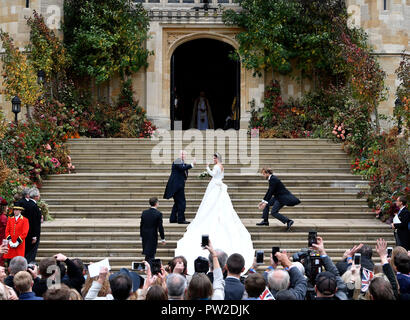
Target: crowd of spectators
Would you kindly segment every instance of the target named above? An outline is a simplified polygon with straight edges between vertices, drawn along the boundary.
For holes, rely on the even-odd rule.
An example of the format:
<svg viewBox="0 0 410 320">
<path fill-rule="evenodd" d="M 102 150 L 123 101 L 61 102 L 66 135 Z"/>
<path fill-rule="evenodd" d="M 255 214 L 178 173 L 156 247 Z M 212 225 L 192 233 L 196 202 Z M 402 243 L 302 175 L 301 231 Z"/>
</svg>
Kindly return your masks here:
<svg viewBox="0 0 410 320">
<path fill-rule="evenodd" d="M 200 270 L 192 275 L 187 274 L 187 260 L 182 256 L 178 256 L 155 272 L 149 262 L 144 262 L 145 271 L 137 271 L 124 268 L 117 272 L 110 272 L 107 267 L 101 267 L 98 277 L 90 278 L 87 266 L 79 259 L 71 259 L 59 253 L 49 258 L 42 258 L 38 264 L 28 264 L 26 259 L 21 256 L 14 257 L 7 268 L 0 266 L 0 300 L 410 300 L 410 261 L 409 252 L 401 247 L 395 247 L 388 253 L 386 240 L 378 239 L 374 250 L 380 258 L 380 263 L 374 263 L 372 246 L 361 244 L 345 251 L 341 261 L 335 264 L 326 252 L 324 241 L 321 237 L 317 237 L 317 242 L 310 248 L 302 250 L 292 256 L 284 250 L 270 255 L 270 265 L 263 271 L 255 259 L 253 267 L 244 274 L 244 258 L 236 253 L 229 256 L 221 250 L 213 248 L 211 240 L 204 250 L 209 250 L 209 259 L 199 257 L 195 263 Z M 362 254 L 360 264 L 355 264 L 356 253 Z M 7 246 L 0 247 L 0 254 L 7 253 Z"/>
</svg>

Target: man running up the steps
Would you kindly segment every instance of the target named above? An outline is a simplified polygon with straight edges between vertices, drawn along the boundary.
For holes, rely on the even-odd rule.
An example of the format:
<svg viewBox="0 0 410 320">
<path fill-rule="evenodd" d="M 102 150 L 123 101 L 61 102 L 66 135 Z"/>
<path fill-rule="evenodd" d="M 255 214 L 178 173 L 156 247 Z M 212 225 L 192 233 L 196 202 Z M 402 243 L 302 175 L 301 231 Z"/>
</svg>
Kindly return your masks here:
<svg viewBox="0 0 410 320">
<path fill-rule="evenodd" d="M 282 223 L 287 224 L 287 232 L 295 222 L 287 217 L 279 213 L 279 210 L 284 206 L 294 206 L 300 203 L 300 200 L 291 193 L 277 177 L 273 175 L 273 171 L 269 168 L 262 168 L 261 172 L 265 179 L 269 180 L 269 188 L 264 197 L 262 201 L 259 203 L 258 208 L 263 211 L 263 220 L 259 223 L 255 224 L 259 226 L 269 225 L 268 219 L 270 206 L 272 206 L 271 215 L 281 221 Z"/>
</svg>

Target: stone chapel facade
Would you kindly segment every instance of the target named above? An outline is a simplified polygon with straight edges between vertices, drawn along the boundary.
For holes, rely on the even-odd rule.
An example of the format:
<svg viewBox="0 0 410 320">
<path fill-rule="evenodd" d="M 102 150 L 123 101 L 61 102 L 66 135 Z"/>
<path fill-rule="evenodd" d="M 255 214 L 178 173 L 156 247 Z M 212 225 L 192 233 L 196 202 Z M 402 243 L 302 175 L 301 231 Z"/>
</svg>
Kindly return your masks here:
<svg viewBox="0 0 410 320">
<path fill-rule="evenodd" d="M 240 128 L 247 128 L 250 115 L 250 101 L 255 100 L 257 106 L 261 106 L 265 87 L 274 76 L 280 81 L 284 100 L 300 97 L 311 88 L 311 82 L 304 80 L 297 81 L 285 76 L 266 74 L 261 77 L 254 77 L 252 72 L 238 65 L 229 67 L 221 64 L 221 74 L 217 73 L 219 67 L 209 71 L 209 61 L 218 58 L 217 52 L 221 50 L 232 51 L 239 46 L 234 36 L 240 31 L 238 28 L 225 26 L 222 21 L 222 8 L 240 9 L 234 0 L 208 0 L 206 5 L 203 0 L 133 0 L 142 3 L 150 15 L 150 37 L 146 47 L 155 52 L 149 59 L 149 66 L 135 74 L 132 79 L 135 97 L 146 110 L 148 118 L 161 128 L 178 128 L 173 120 L 178 120 L 174 113 L 175 98 L 183 93 L 177 91 L 181 87 L 198 91 L 209 85 L 215 93 L 218 88 L 225 90 L 228 96 L 226 101 L 219 100 L 227 112 L 221 112 L 217 117 L 223 117 L 222 122 L 231 106 L 235 104 L 238 112 Z M 399 84 L 394 72 L 398 66 L 403 51 L 409 53 L 410 10 L 410 0 L 346 0 L 348 11 L 352 14 L 351 23 L 361 26 L 369 35 L 369 40 L 374 49 L 381 65 L 387 74 L 386 83 L 389 89 L 388 99 L 380 104 L 379 111 L 385 114 L 392 114 L 394 106 L 396 88 Z M 29 31 L 24 17 L 31 15 L 33 8 L 43 15 L 49 27 L 58 30 L 63 16 L 63 0 L 1 0 L 0 17 L 0 28 L 12 35 L 18 47 L 24 48 L 29 38 Z M 120 90 L 118 78 L 114 77 L 109 82 L 93 89 L 95 96 L 115 99 Z M 197 87 L 189 87 L 191 81 L 188 75 L 191 67 L 183 67 L 185 62 L 191 66 L 199 65 L 198 74 L 203 75 L 210 72 Z M 12 119 L 11 102 L 5 100 L 4 96 L 0 95 L 0 106 L 8 118 Z M 185 101 L 186 106 L 189 110 L 193 96 L 191 92 L 191 97 Z M 215 80 L 221 77 L 227 77 L 219 80 L 231 83 L 223 86 Z M 194 47 L 201 52 L 196 62 Z M 230 79 L 228 73 L 232 73 Z"/>
</svg>

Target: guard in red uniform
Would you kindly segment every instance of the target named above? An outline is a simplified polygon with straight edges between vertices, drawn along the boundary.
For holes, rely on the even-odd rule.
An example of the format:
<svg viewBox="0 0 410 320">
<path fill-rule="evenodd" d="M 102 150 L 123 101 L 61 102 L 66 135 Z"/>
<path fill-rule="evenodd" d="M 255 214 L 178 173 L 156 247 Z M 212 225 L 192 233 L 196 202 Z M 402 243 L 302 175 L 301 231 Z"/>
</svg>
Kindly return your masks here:
<svg viewBox="0 0 410 320">
<path fill-rule="evenodd" d="M 24 257 L 25 253 L 25 239 L 28 233 L 29 229 L 29 224 L 28 219 L 22 216 L 21 213 L 25 208 L 16 206 L 13 209 L 14 217 L 9 217 L 7 223 L 5 235 L 7 240 L 9 240 L 9 248 L 8 253 L 4 255 L 4 259 L 11 259 L 17 256 L 21 256 Z"/>
</svg>

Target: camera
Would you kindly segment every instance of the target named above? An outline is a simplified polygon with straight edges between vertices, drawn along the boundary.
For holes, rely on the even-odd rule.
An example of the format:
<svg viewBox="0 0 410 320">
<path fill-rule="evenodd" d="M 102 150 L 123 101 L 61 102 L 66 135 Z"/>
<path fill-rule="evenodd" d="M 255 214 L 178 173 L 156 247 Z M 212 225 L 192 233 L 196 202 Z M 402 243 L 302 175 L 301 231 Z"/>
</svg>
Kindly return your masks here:
<svg viewBox="0 0 410 320">
<path fill-rule="evenodd" d="M 393 248 L 391 247 L 387 247 L 387 257 L 389 257 L 390 258 L 392 254 Z"/>
<path fill-rule="evenodd" d="M 308 246 L 309 248 L 312 247 L 313 244 L 317 244 L 317 232 L 315 231 L 310 231 L 308 235 Z"/>
<path fill-rule="evenodd" d="M 209 245 L 209 235 L 202 235 L 202 241 L 201 246 L 204 247 Z"/>
<path fill-rule="evenodd" d="M 278 247 L 272 247 L 272 256 L 273 260 L 277 265 L 278 261 L 278 260 L 276 256 L 274 255 L 278 252 L 280 252 L 280 248 Z"/>
<path fill-rule="evenodd" d="M 264 251 L 262 250 L 257 250 L 256 253 L 256 263 L 258 264 L 262 264 L 264 261 Z"/>
<path fill-rule="evenodd" d="M 294 263 L 295 262 L 301 262 L 304 266 L 305 260 L 308 256 L 309 258 L 310 252 L 310 250 L 306 249 L 301 249 L 301 251 L 299 252 L 294 253 L 292 257 Z"/>
<path fill-rule="evenodd" d="M 145 269 L 145 264 L 141 262 L 132 262 L 132 270 L 140 271 L 144 271 Z"/>
<path fill-rule="evenodd" d="M 308 276 L 310 280 L 311 280 L 313 284 L 315 280 L 317 275 L 323 271 L 323 263 L 322 259 L 319 254 L 314 253 L 316 254 L 310 254 L 310 265 L 309 272 Z"/>
<path fill-rule="evenodd" d="M 307 249 L 302 249 L 301 251 L 294 254 L 293 255 L 293 262 L 298 262 L 302 263 L 305 269 L 305 273 L 312 285 L 313 283 L 314 285 L 315 279 L 317 274 L 323 271 L 323 263 L 322 259 L 319 254 L 315 253 L 311 250 Z"/>
<path fill-rule="evenodd" d="M 31 263 L 27 265 L 27 269 L 30 269 L 34 271 L 34 270 L 36 266 L 37 265 Z"/>
<path fill-rule="evenodd" d="M 195 273 L 207 273 L 209 270 L 209 260 L 204 257 L 200 256 L 194 261 L 194 265 Z"/>
<path fill-rule="evenodd" d="M 355 253 L 354 258 L 354 264 L 356 265 L 360 265 L 361 263 L 361 253 Z"/>
<path fill-rule="evenodd" d="M 151 272 L 153 275 L 161 273 L 161 260 L 159 259 L 152 259 L 150 265 L 151 263 Z"/>
</svg>

